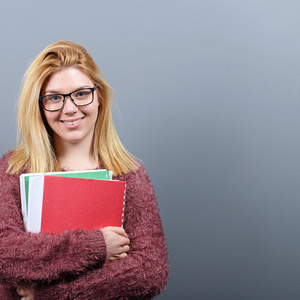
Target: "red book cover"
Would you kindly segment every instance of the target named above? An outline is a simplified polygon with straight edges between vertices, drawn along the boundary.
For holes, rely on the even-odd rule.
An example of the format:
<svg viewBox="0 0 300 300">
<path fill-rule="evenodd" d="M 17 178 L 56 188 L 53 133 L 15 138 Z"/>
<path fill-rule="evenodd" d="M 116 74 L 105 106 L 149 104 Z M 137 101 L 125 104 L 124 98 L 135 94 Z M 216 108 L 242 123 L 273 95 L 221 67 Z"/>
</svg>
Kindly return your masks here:
<svg viewBox="0 0 300 300">
<path fill-rule="evenodd" d="M 78 228 L 82 228 L 88 230 L 95 228 L 102 228 L 108 226 L 122 226 L 123 218 L 125 196 L 126 182 L 122 181 L 106 180 L 99 180 L 75 178 L 47 176 L 43 176 L 44 180 L 41 223 L 41 232 L 58 233 L 66 230 L 70 230 Z"/>
</svg>

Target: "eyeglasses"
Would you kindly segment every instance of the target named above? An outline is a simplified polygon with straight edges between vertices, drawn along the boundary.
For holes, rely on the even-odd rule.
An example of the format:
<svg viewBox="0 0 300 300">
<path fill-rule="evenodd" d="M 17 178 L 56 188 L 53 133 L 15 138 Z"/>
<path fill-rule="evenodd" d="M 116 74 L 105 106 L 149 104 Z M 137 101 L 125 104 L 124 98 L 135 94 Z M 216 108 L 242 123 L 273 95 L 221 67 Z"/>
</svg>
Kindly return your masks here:
<svg viewBox="0 0 300 300">
<path fill-rule="evenodd" d="M 94 99 L 94 92 L 97 88 L 98 86 L 96 85 L 92 88 L 85 88 L 76 90 L 68 94 L 55 94 L 47 95 L 39 97 L 39 100 L 46 111 L 57 111 L 63 108 L 66 98 L 67 97 L 69 97 L 76 106 L 84 106 L 88 105 L 92 103 Z"/>
</svg>

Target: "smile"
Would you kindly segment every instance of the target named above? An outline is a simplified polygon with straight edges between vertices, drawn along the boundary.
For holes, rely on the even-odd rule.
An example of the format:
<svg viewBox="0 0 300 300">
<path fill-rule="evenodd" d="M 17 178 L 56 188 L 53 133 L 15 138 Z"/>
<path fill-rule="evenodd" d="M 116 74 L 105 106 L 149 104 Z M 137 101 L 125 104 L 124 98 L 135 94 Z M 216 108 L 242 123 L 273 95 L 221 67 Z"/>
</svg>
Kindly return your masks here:
<svg viewBox="0 0 300 300">
<path fill-rule="evenodd" d="M 80 119 L 69 121 L 60 121 L 66 125 L 73 125 L 77 124 L 83 120 L 83 118 L 80 118 Z"/>
</svg>

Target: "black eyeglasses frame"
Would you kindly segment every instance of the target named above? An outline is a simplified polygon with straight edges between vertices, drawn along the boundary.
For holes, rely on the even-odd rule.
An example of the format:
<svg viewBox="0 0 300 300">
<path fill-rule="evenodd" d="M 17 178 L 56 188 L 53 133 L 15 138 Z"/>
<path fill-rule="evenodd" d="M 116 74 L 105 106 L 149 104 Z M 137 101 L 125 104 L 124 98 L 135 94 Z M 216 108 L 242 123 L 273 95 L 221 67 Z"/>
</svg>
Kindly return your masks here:
<svg viewBox="0 0 300 300">
<path fill-rule="evenodd" d="M 94 91 L 97 89 L 98 85 L 96 85 L 92 88 L 81 88 L 71 92 L 72 93 L 64 94 L 58 94 L 60 93 L 54 94 L 50 94 L 53 95 L 59 95 L 64 97 L 63 101 L 62 101 L 63 103 L 61 108 L 55 110 L 51 110 L 47 109 L 46 108 L 44 105 L 43 100 L 45 97 L 49 97 L 50 95 L 41 96 L 40 95 L 39 100 L 42 106 L 46 111 L 53 112 L 61 110 L 64 106 L 66 98 L 67 97 L 69 97 L 75 106 L 79 107 L 88 105 L 92 103 L 94 99 Z M 89 103 L 81 105 L 77 105 L 72 98 L 71 95 L 72 94 L 78 91 L 82 90 L 86 90 L 87 89 L 92 91 L 92 101 Z"/>
</svg>

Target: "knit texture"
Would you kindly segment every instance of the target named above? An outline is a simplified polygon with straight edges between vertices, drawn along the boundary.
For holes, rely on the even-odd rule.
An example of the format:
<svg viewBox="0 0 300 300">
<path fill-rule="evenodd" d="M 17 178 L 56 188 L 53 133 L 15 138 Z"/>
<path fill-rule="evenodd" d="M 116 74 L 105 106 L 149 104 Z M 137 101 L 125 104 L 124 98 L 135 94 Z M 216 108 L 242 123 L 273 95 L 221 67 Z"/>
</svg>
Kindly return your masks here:
<svg viewBox="0 0 300 300">
<path fill-rule="evenodd" d="M 5 154 L 0 161 L 0 283 L 0 299 L 20 299 L 15 290 L 19 284 L 30 284 L 34 286 L 35 299 L 61 299 L 150 299 L 161 292 L 165 287 L 168 277 L 168 256 L 160 217 L 152 185 L 146 171 L 142 165 L 136 172 L 132 172 L 113 178 L 127 182 L 124 221 L 124 228 L 130 239 L 130 250 L 127 257 L 118 261 L 106 262 L 106 246 L 101 230 L 88 231 L 82 230 L 68 231 L 55 235 L 42 233 L 36 234 L 25 232 L 21 209 L 19 176 L 5 174 L 10 154 Z"/>
</svg>

